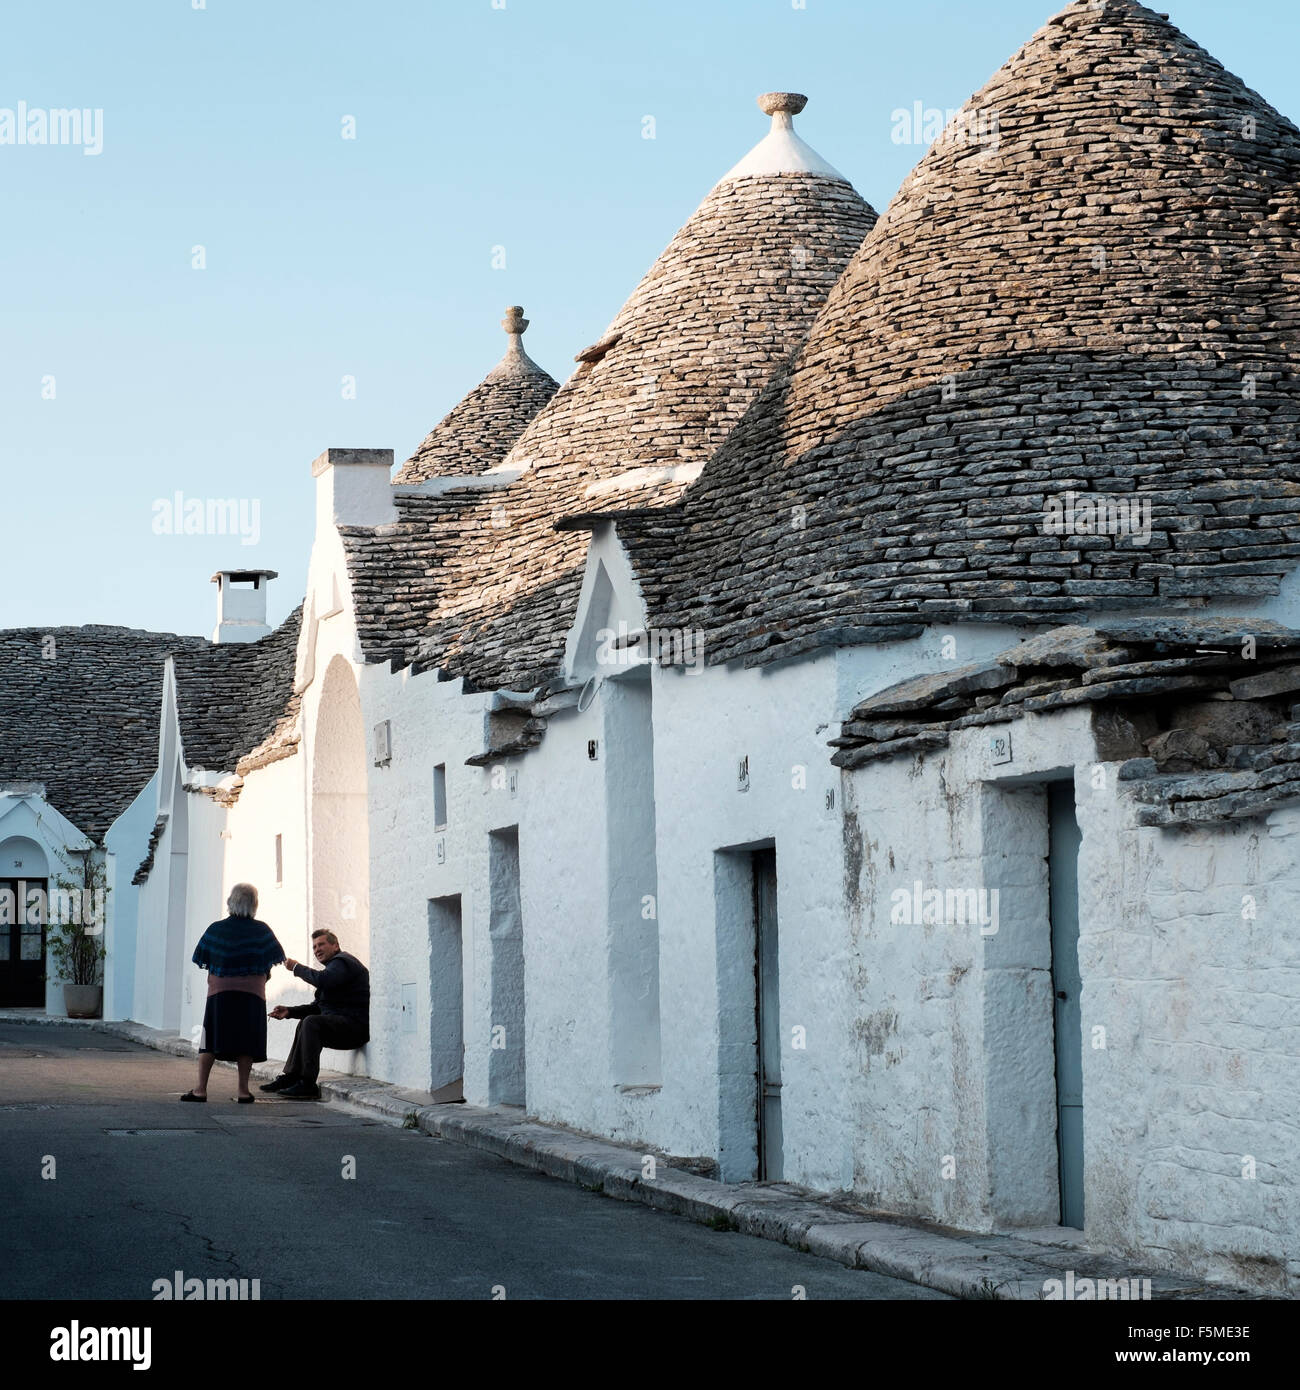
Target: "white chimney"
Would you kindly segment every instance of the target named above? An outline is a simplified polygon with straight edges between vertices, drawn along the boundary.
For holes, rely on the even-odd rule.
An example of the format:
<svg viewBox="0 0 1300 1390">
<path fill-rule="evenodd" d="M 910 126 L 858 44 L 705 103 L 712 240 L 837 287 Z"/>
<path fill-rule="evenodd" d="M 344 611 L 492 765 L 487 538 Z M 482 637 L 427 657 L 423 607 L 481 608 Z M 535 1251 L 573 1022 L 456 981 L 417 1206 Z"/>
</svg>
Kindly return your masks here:
<svg viewBox="0 0 1300 1390">
<path fill-rule="evenodd" d="M 329 525 L 371 527 L 397 521 L 397 513 L 393 502 L 391 476 L 394 460 L 393 449 L 329 448 L 312 462 L 312 473 L 317 481 L 317 534 Z"/>
<path fill-rule="evenodd" d="M 217 623 L 211 639 L 214 644 L 254 642 L 270 634 L 272 630 L 266 619 L 266 600 L 269 581 L 277 576 L 277 572 L 263 569 L 255 570 L 240 569 L 216 572 L 211 580 L 218 585 Z"/>
</svg>

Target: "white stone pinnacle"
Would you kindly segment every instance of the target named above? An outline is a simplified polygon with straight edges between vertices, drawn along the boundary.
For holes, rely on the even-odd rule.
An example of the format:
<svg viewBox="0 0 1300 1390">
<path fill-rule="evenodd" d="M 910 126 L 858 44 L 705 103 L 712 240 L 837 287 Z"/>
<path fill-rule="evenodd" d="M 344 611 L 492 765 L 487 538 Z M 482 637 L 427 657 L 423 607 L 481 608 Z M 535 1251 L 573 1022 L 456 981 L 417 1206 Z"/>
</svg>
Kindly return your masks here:
<svg viewBox="0 0 1300 1390">
<path fill-rule="evenodd" d="M 524 317 L 522 306 L 509 306 L 501 325 L 508 337 L 508 346 L 503 358 L 487 379 L 494 379 L 500 374 L 511 374 L 522 370 L 541 371 L 539 367 L 527 354 L 522 345 L 522 336 L 529 326 L 529 321 Z"/>
<path fill-rule="evenodd" d="M 771 130 L 743 159 L 724 175 L 720 182 L 746 177 L 796 173 L 809 173 L 842 180 L 843 176 L 793 131 L 793 117 L 807 104 L 807 97 L 797 93 L 775 92 L 760 95 L 757 100 L 760 109 L 772 117 Z"/>
</svg>

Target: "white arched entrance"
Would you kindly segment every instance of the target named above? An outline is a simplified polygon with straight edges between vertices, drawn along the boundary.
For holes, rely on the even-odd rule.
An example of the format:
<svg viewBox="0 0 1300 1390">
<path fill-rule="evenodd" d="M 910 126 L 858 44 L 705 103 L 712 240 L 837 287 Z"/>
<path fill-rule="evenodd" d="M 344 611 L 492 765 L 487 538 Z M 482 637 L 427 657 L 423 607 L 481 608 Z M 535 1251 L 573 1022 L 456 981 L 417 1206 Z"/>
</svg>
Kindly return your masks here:
<svg viewBox="0 0 1300 1390">
<path fill-rule="evenodd" d="M 359 693 L 351 665 L 336 655 L 325 672 L 312 743 L 311 788 L 311 883 L 309 895 L 312 930 L 325 928 L 335 932 L 344 948 L 369 966 L 369 861 L 365 735 Z"/>
</svg>

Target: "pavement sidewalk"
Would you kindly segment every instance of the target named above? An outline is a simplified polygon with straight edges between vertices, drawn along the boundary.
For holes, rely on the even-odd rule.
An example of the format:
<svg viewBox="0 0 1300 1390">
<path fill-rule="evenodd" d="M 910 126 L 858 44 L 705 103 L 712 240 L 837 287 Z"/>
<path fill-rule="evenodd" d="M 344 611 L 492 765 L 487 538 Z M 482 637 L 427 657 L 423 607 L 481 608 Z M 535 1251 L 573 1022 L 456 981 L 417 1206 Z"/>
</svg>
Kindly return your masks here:
<svg viewBox="0 0 1300 1390">
<path fill-rule="evenodd" d="M 673 1165 L 671 1157 L 528 1118 L 518 1107 L 476 1107 L 461 1103 L 435 1103 L 429 1093 L 403 1089 L 367 1078 L 321 1072 L 321 1094 L 449 1140 L 486 1150 L 516 1163 L 623 1200 L 635 1201 L 707 1224 L 781 1242 L 848 1266 L 895 1277 L 965 1299 L 1043 1301 L 1045 1282 L 1072 1274 L 1076 1291 L 1080 1280 L 1149 1280 L 1152 1300 L 1259 1299 L 1264 1295 L 1139 1268 L 1086 1249 L 1076 1238 L 1054 1232 L 1014 1236 L 970 1233 L 880 1216 L 833 1196 L 786 1183 L 725 1184 Z M 0 1010 L 0 1023 L 63 1024 L 93 1028 L 177 1056 L 195 1056 L 194 1046 L 185 1038 L 133 1023 L 70 1020 L 27 1011 Z M 253 1068 L 259 1080 L 278 1075 L 278 1064 L 266 1063 Z M 647 1158 L 653 1156 L 653 1176 L 648 1176 Z"/>
</svg>

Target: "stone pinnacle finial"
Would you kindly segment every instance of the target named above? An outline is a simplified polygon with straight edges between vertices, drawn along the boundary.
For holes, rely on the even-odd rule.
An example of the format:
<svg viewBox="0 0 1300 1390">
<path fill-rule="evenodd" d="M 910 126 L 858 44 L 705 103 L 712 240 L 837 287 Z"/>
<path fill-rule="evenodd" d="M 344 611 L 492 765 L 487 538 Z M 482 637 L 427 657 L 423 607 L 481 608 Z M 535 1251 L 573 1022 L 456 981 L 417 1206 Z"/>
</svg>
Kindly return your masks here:
<svg viewBox="0 0 1300 1390">
<path fill-rule="evenodd" d="M 789 118 L 801 112 L 807 104 L 808 98 L 803 94 L 788 92 L 768 92 L 757 97 L 757 104 L 764 113 L 771 116 L 785 115 L 789 124 Z"/>
<path fill-rule="evenodd" d="M 522 347 L 522 336 L 529 326 L 529 320 L 524 317 L 524 312 L 522 306 L 508 306 L 501 324 L 507 335 L 508 343 L 504 357 L 496 370 L 504 370 L 508 375 L 523 370 L 533 369 L 538 370 Z"/>
<path fill-rule="evenodd" d="M 805 108 L 808 99 L 802 92 L 766 92 L 757 97 L 757 106 L 771 117 L 771 128 L 748 154 L 726 174 L 721 182 L 739 178 L 783 174 L 812 174 L 844 182 L 843 176 L 819 156 L 793 129 L 793 118 Z"/>
</svg>

